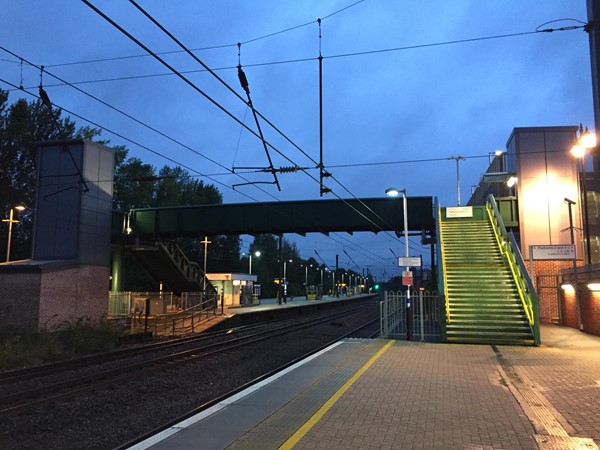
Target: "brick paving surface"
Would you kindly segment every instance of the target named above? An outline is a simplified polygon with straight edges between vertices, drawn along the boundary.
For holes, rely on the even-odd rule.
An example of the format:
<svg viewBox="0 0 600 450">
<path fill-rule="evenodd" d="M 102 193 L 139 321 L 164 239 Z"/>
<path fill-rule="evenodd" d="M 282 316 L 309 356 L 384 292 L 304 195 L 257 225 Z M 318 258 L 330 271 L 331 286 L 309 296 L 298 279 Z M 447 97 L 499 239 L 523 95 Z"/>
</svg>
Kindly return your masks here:
<svg viewBox="0 0 600 450">
<path fill-rule="evenodd" d="M 429 344 L 398 341 L 373 365 L 295 447 L 301 449 L 492 449 L 528 449 L 537 448 L 531 423 L 519 404 L 501 380 L 494 352 L 490 346 Z"/>
<path fill-rule="evenodd" d="M 591 438 L 600 446 L 600 338 L 587 335 L 575 330 L 558 327 L 547 327 L 542 330 L 542 347 L 536 349 L 509 347 L 501 349 L 504 357 L 511 361 L 514 367 L 539 389 L 543 396 L 554 408 L 558 419 L 573 437 Z M 544 330 L 549 338 L 544 342 Z"/>
<path fill-rule="evenodd" d="M 542 347 L 467 345 L 445 345 L 397 341 L 356 383 L 303 438 L 295 448 L 302 449 L 538 449 L 562 448 L 591 449 L 600 443 L 600 338 L 565 327 L 545 326 L 542 330 Z"/>
<path fill-rule="evenodd" d="M 193 448 L 279 448 L 291 435 L 296 449 L 338 450 L 343 449 L 456 449 L 479 450 L 518 449 L 597 449 L 600 442 L 600 338 L 563 327 L 547 326 L 542 328 L 542 347 L 442 344 L 396 341 L 379 357 L 375 357 L 388 341 L 380 340 L 346 342 L 249 396 L 232 403 L 205 423 L 199 422 L 198 429 L 182 433 L 179 447 L 175 447 L 175 440 L 165 441 L 159 448 L 190 448 L 210 435 L 229 431 L 228 420 L 263 409 L 262 417 L 222 441 L 230 444 Z M 286 392 L 274 409 L 267 408 L 268 393 L 273 395 Z M 349 388 L 327 388 L 340 377 L 338 384 Z M 215 424 L 225 425 L 223 429 L 216 429 Z M 288 441 L 283 448 L 292 448 Z"/>
</svg>

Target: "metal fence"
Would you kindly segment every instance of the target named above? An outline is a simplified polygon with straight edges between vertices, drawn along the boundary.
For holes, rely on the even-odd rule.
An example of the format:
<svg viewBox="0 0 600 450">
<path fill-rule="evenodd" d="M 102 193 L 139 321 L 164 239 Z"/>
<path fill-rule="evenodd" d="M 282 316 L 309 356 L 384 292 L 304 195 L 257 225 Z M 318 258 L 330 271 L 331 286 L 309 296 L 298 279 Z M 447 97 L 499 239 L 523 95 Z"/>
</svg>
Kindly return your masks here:
<svg viewBox="0 0 600 450">
<path fill-rule="evenodd" d="M 442 297 L 435 292 L 416 291 L 411 293 L 409 302 L 405 292 L 385 292 L 384 300 L 380 303 L 380 326 L 381 336 L 385 338 L 420 341 L 439 342 L 441 338 L 441 321 L 443 320 Z"/>
<path fill-rule="evenodd" d="M 171 292 L 136 292 L 125 291 L 121 292 L 109 292 L 108 316 L 111 318 L 125 317 L 138 314 L 144 314 L 146 306 L 146 299 L 150 299 L 150 309 L 149 314 L 165 314 L 169 310 L 177 308 L 178 298 Z"/>
<path fill-rule="evenodd" d="M 202 323 L 217 315 L 219 305 L 223 306 L 221 296 L 217 294 L 204 295 L 200 292 L 184 292 L 180 297 L 168 292 L 109 292 L 109 318 L 130 318 L 132 332 L 144 331 L 153 333 L 157 335 L 172 335 L 190 333 L 195 332 Z"/>
</svg>

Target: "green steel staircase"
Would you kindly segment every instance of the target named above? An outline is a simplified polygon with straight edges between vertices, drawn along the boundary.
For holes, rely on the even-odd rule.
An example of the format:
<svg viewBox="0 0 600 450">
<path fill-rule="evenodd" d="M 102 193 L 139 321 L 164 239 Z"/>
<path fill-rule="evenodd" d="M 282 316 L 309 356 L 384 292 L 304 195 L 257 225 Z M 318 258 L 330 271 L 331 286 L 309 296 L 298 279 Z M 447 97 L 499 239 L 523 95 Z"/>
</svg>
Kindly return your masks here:
<svg viewBox="0 0 600 450">
<path fill-rule="evenodd" d="M 182 292 L 196 292 L 203 291 L 205 285 L 206 287 L 205 295 L 217 295 L 216 289 L 206 277 L 202 270 L 197 263 L 189 261 L 183 251 L 173 242 L 159 242 L 152 245 L 141 246 L 132 248 L 131 251 L 134 256 L 155 280 L 165 283 L 169 289 L 177 295 L 181 295 Z"/>
<path fill-rule="evenodd" d="M 531 299 L 523 299 L 521 294 L 530 294 L 519 279 L 523 274 L 516 270 L 514 262 L 506 248 L 510 246 L 508 236 L 502 236 L 506 231 L 502 225 L 494 222 L 498 219 L 484 206 L 474 207 L 473 218 L 446 218 L 443 210 L 439 216 L 439 227 L 446 308 L 445 341 L 467 343 L 533 345 L 539 343 L 539 331 L 536 336 L 534 315 L 528 305 Z"/>
</svg>

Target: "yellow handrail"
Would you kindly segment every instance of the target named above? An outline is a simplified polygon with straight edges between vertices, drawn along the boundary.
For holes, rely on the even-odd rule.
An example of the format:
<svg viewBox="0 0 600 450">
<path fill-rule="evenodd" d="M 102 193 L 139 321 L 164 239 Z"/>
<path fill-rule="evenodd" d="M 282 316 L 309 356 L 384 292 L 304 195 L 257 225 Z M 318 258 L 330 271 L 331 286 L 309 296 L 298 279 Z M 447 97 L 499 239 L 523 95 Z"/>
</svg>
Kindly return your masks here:
<svg viewBox="0 0 600 450">
<path fill-rule="evenodd" d="M 535 326 L 535 316 L 533 310 L 533 306 L 527 300 L 529 297 L 523 288 L 521 279 L 517 273 L 512 256 L 508 250 L 508 242 L 504 240 L 504 237 L 500 235 L 498 224 L 496 222 L 496 217 L 492 213 L 488 201 L 486 204 L 486 210 L 491 223 L 494 234 L 501 252 L 505 256 L 516 284 L 525 312 L 531 326 Z"/>
<path fill-rule="evenodd" d="M 439 235 L 440 261 L 443 276 L 444 288 L 445 307 L 446 313 L 446 319 L 447 323 L 451 323 L 450 308 L 448 296 L 448 290 L 447 276 L 445 268 L 445 252 L 442 233 L 442 220 L 441 205 L 438 205 L 438 217 Z"/>
</svg>

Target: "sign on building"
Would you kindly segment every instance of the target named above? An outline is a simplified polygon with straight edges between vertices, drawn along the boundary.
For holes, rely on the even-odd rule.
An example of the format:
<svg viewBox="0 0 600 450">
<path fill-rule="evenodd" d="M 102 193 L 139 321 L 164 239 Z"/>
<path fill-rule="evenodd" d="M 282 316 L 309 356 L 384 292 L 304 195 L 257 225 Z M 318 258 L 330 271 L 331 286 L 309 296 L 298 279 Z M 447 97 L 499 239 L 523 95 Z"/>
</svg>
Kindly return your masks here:
<svg viewBox="0 0 600 450">
<path fill-rule="evenodd" d="M 530 256 L 532 260 L 572 260 L 576 259 L 575 245 L 571 244 L 566 245 L 534 245 L 530 246 Z"/>
</svg>

